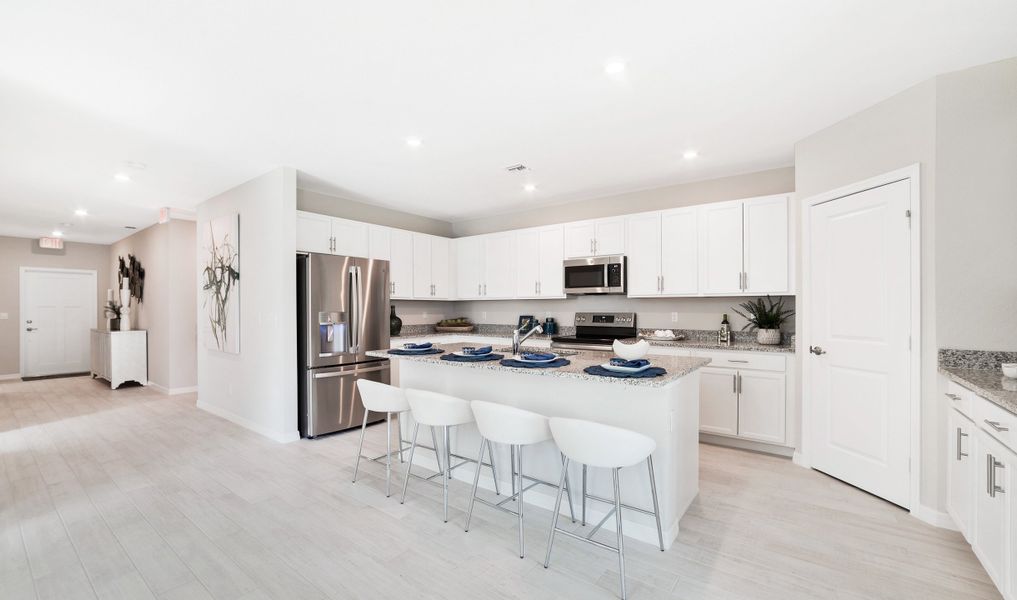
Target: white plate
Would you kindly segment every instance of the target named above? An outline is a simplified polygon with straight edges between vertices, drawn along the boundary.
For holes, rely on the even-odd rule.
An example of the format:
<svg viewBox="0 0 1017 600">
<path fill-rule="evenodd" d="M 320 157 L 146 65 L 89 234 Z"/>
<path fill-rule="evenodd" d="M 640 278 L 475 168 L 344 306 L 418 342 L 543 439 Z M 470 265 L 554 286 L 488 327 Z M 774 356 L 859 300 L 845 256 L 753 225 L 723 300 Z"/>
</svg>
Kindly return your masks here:
<svg viewBox="0 0 1017 600">
<path fill-rule="evenodd" d="M 652 367 L 651 363 L 641 367 L 626 367 L 614 365 L 609 363 L 605 363 L 600 366 L 609 371 L 624 373 L 640 373 Z"/>
<path fill-rule="evenodd" d="M 418 353 L 421 352 L 426 352 L 430 351 L 434 349 L 433 345 L 432 347 L 424 348 L 411 349 L 407 348 L 396 348 L 399 350 L 406 352 Z"/>
<path fill-rule="evenodd" d="M 514 356 L 514 360 L 525 363 L 538 364 L 543 364 L 553 362 L 559 359 L 560 357 L 556 355 L 553 358 L 545 360 L 531 360 L 525 359 L 520 355 Z"/>
<path fill-rule="evenodd" d="M 457 356 L 464 357 L 468 357 L 487 356 L 495 353 L 493 351 L 488 353 L 480 354 L 466 353 L 462 351 L 457 351 L 452 354 Z"/>
</svg>

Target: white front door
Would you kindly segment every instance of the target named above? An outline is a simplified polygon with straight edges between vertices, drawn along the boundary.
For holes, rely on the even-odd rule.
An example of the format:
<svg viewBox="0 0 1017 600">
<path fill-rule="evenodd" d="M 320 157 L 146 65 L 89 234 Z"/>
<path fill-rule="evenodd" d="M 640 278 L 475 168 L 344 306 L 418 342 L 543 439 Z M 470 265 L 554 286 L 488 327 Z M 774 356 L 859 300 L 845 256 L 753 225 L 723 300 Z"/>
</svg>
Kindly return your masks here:
<svg viewBox="0 0 1017 600">
<path fill-rule="evenodd" d="M 90 329 L 96 327 L 97 315 L 97 284 L 95 271 L 71 271 L 21 268 L 21 306 L 20 310 L 22 371 L 21 375 L 25 377 L 84 372 L 90 371 Z"/>
<path fill-rule="evenodd" d="M 909 338 L 911 334 L 910 239 L 909 217 L 911 181 L 907 179 L 810 206 L 806 295 L 808 352 L 803 360 L 806 372 L 812 467 L 908 509 L 910 502 L 911 395 Z"/>
</svg>

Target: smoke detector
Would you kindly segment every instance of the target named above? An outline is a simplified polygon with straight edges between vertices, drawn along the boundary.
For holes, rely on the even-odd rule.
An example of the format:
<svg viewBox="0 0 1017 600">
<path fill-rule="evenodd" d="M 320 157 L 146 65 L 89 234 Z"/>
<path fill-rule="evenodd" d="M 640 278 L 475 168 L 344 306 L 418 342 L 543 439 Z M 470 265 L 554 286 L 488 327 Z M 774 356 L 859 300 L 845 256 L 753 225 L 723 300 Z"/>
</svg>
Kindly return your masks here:
<svg viewBox="0 0 1017 600">
<path fill-rule="evenodd" d="M 522 164 L 517 164 L 506 167 L 506 170 L 510 172 L 520 172 L 528 170 L 528 167 Z"/>
</svg>

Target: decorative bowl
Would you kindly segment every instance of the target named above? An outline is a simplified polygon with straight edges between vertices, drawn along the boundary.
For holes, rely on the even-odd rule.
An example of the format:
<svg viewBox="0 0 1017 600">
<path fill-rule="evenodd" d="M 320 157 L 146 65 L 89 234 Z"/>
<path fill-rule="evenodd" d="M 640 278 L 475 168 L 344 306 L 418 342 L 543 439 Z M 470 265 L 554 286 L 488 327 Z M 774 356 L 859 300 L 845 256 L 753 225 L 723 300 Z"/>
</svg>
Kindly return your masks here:
<svg viewBox="0 0 1017 600">
<path fill-rule="evenodd" d="M 616 339 L 613 343 L 613 352 L 619 357 L 628 360 L 637 360 L 643 358 L 648 352 L 650 348 L 650 344 L 645 340 L 639 340 L 638 342 L 631 344 L 624 343 Z"/>
<path fill-rule="evenodd" d="M 1002 363 L 1001 366 L 1003 373 L 1006 377 L 1013 378 L 1017 378 L 1017 363 Z"/>
</svg>

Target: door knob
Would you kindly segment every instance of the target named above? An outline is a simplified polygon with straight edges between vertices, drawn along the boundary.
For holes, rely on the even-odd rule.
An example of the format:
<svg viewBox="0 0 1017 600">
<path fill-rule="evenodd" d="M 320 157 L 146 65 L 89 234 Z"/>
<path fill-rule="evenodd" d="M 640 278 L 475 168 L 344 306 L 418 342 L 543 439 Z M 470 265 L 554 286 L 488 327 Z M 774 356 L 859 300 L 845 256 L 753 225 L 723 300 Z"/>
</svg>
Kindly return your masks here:
<svg viewBox="0 0 1017 600">
<path fill-rule="evenodd" d="M 814 354 L 818 356 L 826 353 L 825 349 L 824 351 L 820 346 L 810 346 L 809 351 Z"/>
</svg>

